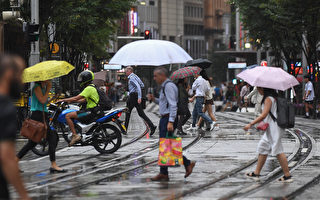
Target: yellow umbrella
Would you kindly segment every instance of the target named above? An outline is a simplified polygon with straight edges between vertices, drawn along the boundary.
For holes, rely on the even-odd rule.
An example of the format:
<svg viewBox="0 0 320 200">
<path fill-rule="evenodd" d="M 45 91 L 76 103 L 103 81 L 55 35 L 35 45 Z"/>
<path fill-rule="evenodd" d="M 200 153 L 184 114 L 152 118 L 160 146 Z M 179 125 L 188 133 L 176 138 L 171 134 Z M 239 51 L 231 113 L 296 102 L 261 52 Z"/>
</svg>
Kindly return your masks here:
<svg viewBox="0 0 320 200">
<path fill-rule="evenodd" d="M 24 70 L 23 75 L 23 82 L 25 83 L 39 81 L 43 81 L 48 80 L 66 75 L 74 69 L 75 67 L 73 66 L 69 63 L 65 61 L 61 61 L 51 60 L 50 61 L 46 61 L 39 63 Z"/>
</svg>

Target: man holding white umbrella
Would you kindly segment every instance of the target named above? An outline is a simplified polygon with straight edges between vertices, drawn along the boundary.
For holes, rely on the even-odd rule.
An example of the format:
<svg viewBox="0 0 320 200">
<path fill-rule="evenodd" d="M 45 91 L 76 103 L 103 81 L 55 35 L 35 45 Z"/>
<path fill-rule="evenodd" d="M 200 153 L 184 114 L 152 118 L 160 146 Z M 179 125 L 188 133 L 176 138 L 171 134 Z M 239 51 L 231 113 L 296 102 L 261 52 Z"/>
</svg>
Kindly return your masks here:
<svg viewBox="0 0 320 200">
<path fill-rule="evenodd" d="M 128 128 L 129 122 L 132 109 L 135 107 L 136 108 L 139 115 L 148 125 L 151 131 L 150 135 L 153 135 L 156 129 L 156 127 L 152 122 L 146 115 L 144 112 L 141 104 L 142 100 L 142 89 L 144 86 L 143 82 L 141 80 L 137 75 L 133 73 L 133 68 L 130 66 L 125 69 L 126 74 L 128 77 L 129 97 L 127 101 L 128 113 L 127 111 L 126 115 L 125 124 L 127 130 Z"/>
</svg>

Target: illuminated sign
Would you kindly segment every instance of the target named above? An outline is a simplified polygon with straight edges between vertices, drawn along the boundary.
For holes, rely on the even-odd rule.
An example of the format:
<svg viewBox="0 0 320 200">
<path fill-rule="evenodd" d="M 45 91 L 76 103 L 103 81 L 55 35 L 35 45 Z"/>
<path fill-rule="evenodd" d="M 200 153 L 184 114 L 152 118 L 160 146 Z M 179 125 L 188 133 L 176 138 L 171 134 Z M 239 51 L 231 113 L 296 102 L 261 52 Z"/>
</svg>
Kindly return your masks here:
<svg viewBox="0 0 320 200">
<path fill-rule="evenodd" d="M 246 68 L 247 64 L 245 63 L 228 63 L 228 68 L 231 69 L 239 69 Z"/>
<path fill-rule="evenodd" d="M 122 66 L 120 65 L 116 65 L 104 64 L 104 69 L 107 70 L 121 70 Z"/>
</svg>

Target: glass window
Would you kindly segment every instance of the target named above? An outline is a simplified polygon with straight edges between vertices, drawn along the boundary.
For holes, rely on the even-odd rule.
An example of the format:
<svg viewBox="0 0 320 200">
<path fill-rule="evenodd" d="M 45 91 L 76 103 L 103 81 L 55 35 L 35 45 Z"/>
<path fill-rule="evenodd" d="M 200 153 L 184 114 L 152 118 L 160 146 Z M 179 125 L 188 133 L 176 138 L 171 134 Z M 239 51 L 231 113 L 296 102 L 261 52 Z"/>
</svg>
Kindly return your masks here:
<svg viewBox="0 0 320 200">
<path fill-rule="evenodd" d="M 162 36 L 162 39 L 165 40 L 166 40 L 166 36 Z"/>
<path fill-rule="evenodd" d="M 155 1 L 150 0 L 149 3 L 150 6 L 155 6 Z"/>
<path fill-rule="evenodd" d="M 169 36 L 169 41 L 174 42 L 175 42 L 175 36 Z"/>
</svg>

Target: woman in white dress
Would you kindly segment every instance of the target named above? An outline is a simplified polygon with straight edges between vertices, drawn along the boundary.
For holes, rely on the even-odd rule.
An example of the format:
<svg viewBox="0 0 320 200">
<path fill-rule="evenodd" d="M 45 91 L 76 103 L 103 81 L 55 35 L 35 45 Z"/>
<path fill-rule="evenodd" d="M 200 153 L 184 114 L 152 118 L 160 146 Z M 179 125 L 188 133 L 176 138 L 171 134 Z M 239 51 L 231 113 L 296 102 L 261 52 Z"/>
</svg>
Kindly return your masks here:
<svg viewBox="0 0 320 200">
<path fill-rule="evenodd" d="M 252 127 L 256 124 L 262 121 L 269 124 L 269 126 L 262 137 L 258 145 L 257 152 L 259 153 L 257 166 L 254 172 L 247 173 L 246 175 L 253 178 L 257 179 L 260 177 L 260 173 L 266 160 L 268 155 L 276 156 L 284 173 L 283 177 L 278 180 L 284 182 L 292 182 L 292 178 L 289 170 L 288 163 L 287 159 L 282 146 L 281 139 L 285 131 L 279 127 L 276 121 L 271 118 L 270 111 L 277 119 L 277 103 L 276 101 L 277 93 L 274 89 L 260 88 L 258 86 L 258 92 L 263 95 L 262 104 L 262 111 L 261 115 L 251 122 L 244 127 L 246 131 Z"/>
</svg>

